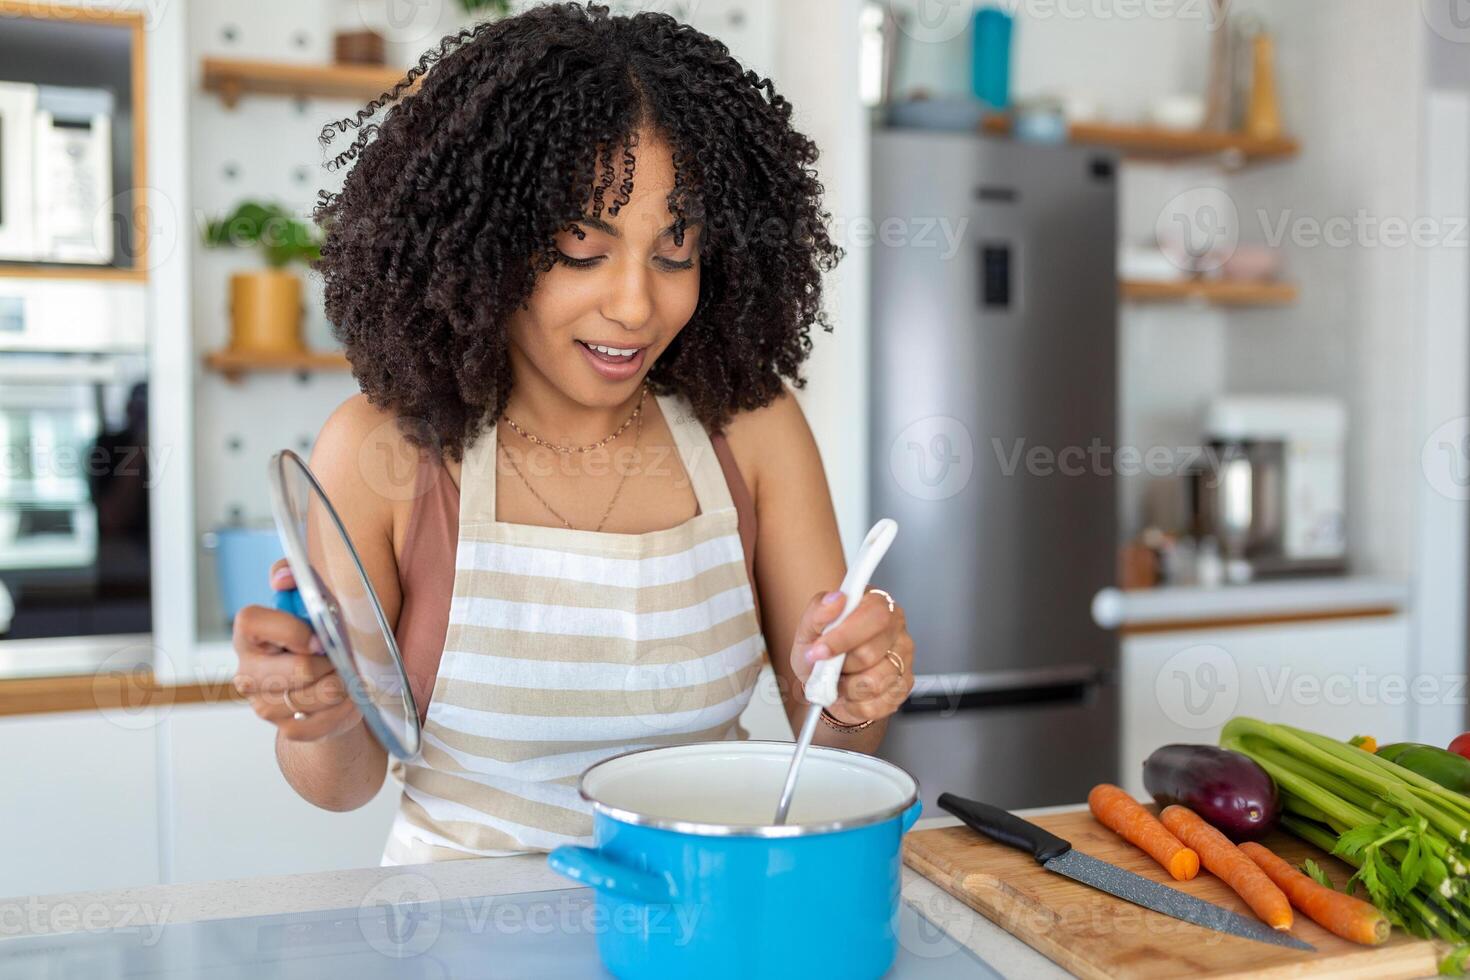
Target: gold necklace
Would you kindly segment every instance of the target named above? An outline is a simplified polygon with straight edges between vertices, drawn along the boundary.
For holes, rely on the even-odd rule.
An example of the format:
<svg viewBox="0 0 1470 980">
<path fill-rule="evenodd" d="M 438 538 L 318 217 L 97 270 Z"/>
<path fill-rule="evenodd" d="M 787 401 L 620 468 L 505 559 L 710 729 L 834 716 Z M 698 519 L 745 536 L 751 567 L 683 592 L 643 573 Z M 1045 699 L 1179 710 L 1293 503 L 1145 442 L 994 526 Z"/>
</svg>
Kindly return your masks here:
<svg viewBox="0 0 1470 980">
<path fill-rule="evenodd" d="M 542 496 L 531 484 L 503 443 L 499 443 L 499 448 L 515 474 L 530 493 L 565 529 L 575 529 L 573 525 Z M 614 492 L 601 518 L 592 531 L 601 532 L 621 494 L 629 472 L 624 466 Z M 634 415 L 628 420 L 637 422 L 633 446 L 635 451 L 641 439 L 642 420 L 636 409 Z M 615 437 L 619 433 L 614 433 L 606 442 Z"/>
<path fill-rule="evenodd" d="M 647 385 L 641 387 L 639 400 L 632 413 L 613 433 L 601 440 L 581 447 L 568 447 L 549 442 L 525 430 L 507 415 L 501 416 L 508 425 L 517 434 L 531 443 L 563 454 L 584 453 L 601 448 L 621 435 L 631 424 L 640 419 L 647 392 Z"/>
</svg>

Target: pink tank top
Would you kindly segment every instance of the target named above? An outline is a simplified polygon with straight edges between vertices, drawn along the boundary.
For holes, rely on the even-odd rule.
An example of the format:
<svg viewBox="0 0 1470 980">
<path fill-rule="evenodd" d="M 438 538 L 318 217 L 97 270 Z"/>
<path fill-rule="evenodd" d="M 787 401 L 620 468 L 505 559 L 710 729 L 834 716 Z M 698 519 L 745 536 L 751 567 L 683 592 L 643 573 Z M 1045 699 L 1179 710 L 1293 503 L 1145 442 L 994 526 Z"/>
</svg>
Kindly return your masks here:
<svg viewBox="0 0 1470 980">
<path fill-rule="evenodd" d="M 401 605 L 395 636 L 402 654 L 421 721 L 426 717 L 443 650 L 449 621 L 458 539 L 460 493 L 440 458 L 422 453 L 416 478 L 416 493 L 406 530 L 399 570 Z M 710 439 L 738 515 L 738 531 L 759 616 L 759 601 L 753 567 L 756 532 L 756 514 L 753 500 L 723 434 L 711 434 Z"/>
</svg>

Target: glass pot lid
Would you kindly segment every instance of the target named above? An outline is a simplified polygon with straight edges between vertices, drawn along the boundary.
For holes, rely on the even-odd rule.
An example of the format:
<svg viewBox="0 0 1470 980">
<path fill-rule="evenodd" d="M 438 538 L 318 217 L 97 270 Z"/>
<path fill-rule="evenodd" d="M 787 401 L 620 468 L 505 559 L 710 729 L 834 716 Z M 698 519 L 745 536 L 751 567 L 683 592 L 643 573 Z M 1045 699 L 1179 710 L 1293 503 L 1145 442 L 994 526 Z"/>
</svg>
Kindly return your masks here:
<svg viewBox="0 0 1470 980">
<path fill-rule="evenodd" d="M 360 559 L 334 507 L 304 461 L 288 449 L 271 457 L 269 476 L 273 514 L 299 599 L 292 610 L 308 621 L 373 735 L 392 756 L 406 760 L 418 756 L 421 738 L 419 717 L 399 648 Z"/>
</svg>

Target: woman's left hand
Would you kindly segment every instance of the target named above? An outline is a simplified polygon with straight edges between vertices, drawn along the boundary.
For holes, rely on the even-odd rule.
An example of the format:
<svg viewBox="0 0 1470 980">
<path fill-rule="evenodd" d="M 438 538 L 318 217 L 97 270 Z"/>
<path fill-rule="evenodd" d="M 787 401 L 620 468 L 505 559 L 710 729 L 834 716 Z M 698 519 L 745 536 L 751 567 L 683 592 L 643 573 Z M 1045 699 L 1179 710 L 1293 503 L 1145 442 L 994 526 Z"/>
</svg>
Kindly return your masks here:
<svg viewBox="0 0 1470 980">
<path fill-rule="evenodd" d="M 906 627 L 904 610 L 879 590 L 869 590 L 849 617 L 825 636 L 821 631 L 837 617 L 843 608 L 842 592 L 820 593 L 811 600 L 802 617 L 792 649 L 791 662 L 796 677 L 804 685 L 817 661 L 845 653 L 837 700 L 826 710 L 844 725 L 885 718 L 895 713 L 913 688 L 913 640 Z"/>
</svg>

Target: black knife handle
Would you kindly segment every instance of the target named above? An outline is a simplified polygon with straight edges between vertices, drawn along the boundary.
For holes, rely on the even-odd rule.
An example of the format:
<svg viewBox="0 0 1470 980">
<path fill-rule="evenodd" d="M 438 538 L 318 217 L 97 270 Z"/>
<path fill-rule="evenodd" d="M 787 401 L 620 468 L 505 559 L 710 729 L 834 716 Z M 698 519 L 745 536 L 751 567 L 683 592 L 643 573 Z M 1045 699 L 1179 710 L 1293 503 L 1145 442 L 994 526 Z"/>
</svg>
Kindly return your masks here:
<svg viewBox="0 0 1470 980">
<path fill-rule="evenodd" d="M 1039 863 L 1044 863 L 1069 851 L 1072 844 L 1042 828 L 999 808 L 983 803 L 958 797 L 948 793 L 942 793 L 938 799 L 938 805 L 956 816 L 974 830 L 999 842 L 1032 854 Z"/>
</svg>

